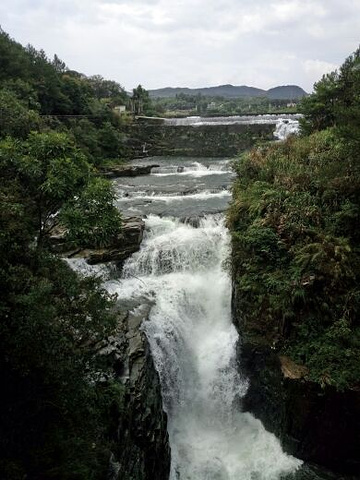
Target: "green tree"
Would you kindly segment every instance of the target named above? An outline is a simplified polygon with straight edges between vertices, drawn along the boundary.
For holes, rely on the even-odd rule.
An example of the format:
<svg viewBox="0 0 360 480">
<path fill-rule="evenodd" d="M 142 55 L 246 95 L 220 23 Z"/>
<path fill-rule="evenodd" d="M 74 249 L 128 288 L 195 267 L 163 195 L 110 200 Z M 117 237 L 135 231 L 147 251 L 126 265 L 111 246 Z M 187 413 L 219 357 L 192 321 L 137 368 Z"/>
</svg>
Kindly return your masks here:
<svg viewBox="0 0 360 480">
<path fill-rule="evenodd" d="M 93 178 L 80 193 L 65 205 L 61 213 L 61 222 L 67 227 L 69 240 L 84 245 L 95 247 L 102 247 L 107 245 L 119 232 L 121 228 L 121 218 L 114 204 L 115 200 L 115 194 L 110 184 L 107 180 L 99 178 Z"/>
<path fill-rule="evenodd" d="M 307 134 L 333 126 L 336 124 L 336 116 L 335 107 L 339 97 L 338 72 L 334 72 L 323 76 L 321 80 L 314 85 L 314 94 L 304 98 L 301 103 L 301 113 L 303 113 L 304 117 L 300 122 L 303 132 Z"/>
<path fill-rule="evenodd" d="M 124 149 L 123 147 L 124 141 L 124 134 L 109 121 L 106 121 L 98 131 L 98 144 L 101 149 L 104 158 L 116 159 L 117 158 L 122 157 Z"/>
<path fill-rule="evenodd" d="M 113 230 L 106 225 L 102 234 L 103 242 L 107 235 L 113 235 L 116 228 L 120 228 L 120 217 L 118 212 L 113 208 L 111 203 L 113 196 L 110 187 L 106 187 L 104 182 L 93 179 L 92 169 L 85 156 L 74 144 L 70 137 L 64 133 L 52 132 L 45 133 L 31 133 L 25 142 L 9 139 L 3 141 L 0 145 L 0 168 L 5 179 L 18 178 L 29 208 L 33 221 L 38 246 L 42 246 L 47 237 L 56 224 L 56 216 L 67 204 L 71 204 L 75 209 L 74 198 L 84 198 L 83 208 L 91 205 L 91 192 L 95 195 L 93 199 L 93 206 L 102 211 L 109 210 L 105 220 L 113 222 Z M 90 215 L 88 230 L 93 219 Z M 100 220 L 96 227 L 102 229 Z"/>
<path fill-rule="evenodd" d="M 89 216 L 85 224 L 99 242 L 115 233 L 120 224 L 119 215 L 111 203 L 113 196 L 105 180 L 94 178 L 83 154 L 78 151 L 68 136 L 53 131 L 45 134 L 33 133 L 24 141 L 8 138 L 0 142 L 0 169 L 2 180 L 0 187 L 0 250 L 7 253 L 0 256 L 0 379 L 7 387 L 0 399 L 0 473 L 7 480 L 30 479 L 85 480 L 105 477 L 108 463 L 110 443 L 107 424 L 111 409 L 116 412 L 120 406 L 122 391 L 116 382 L 98 382 L 110 373 L 97 356 L 97 346 L 114 328 L 113 300 L 94 279 L 81 279 L 62 261 L 47 252 L 45 239 L 53 224 L 53 215 L 71 205 L 75 211 Z M 80 238 L 85 241 L 84 230 L 76 226 Z M 36 248 L 35 242 L 43 248 Z"/>
<path fill-rule="evenodd" d="M 305 134 L 335 126 L 339 135 L 348 140 L 358 144 L 360 136 L 359 124 L 360 120 L 360 49 L 357 49 L 354 53 L 347 58 L 339 70 L 323 76 L 321 80 L 314 85 L 314 93 L 301 101 L 301 110 L 305 117 L 301 121 L 302 130 Z"/>
<path fill-rule="evenodd" d="M 24 138 L 28 135 L 30 131 L 39 128 L 41 121 L 38 112 L 35 110 L 30 110 L 26 104 L 17 98 L 16 94 L 8 89 L 0 89 L 0 138 L 9 135 L 16 137 Z"/>
<path fill-rule="evenodd" d="M 148 92 L 139 84 L 137 88 L 133 89 L 133 94 L 131 100 L 133 113 L 136 115 L 146 115 L 151 114 L 152 110 L 152 105 L 150 97 Z"/>
</svg>

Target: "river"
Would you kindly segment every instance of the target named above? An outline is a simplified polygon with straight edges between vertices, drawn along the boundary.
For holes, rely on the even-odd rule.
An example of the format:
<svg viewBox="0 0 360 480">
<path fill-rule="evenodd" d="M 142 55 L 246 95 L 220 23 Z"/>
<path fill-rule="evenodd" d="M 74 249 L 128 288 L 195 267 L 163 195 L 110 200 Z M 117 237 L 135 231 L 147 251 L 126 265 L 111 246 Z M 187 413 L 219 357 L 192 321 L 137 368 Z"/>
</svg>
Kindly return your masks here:
<svg viewBox="0 0 360 480">
<path fill-rule="evenodd" d="M 230 187 L 233 176 L 230 159 L 161 158 L 144 159 L 142 163 L 156 163 L 160 166 L 153 170 L 151 175 L 132 178 L 123 178 L 115 181 L 119 207 L 125 215 L 140 215 L 145 217 L 146 231 L 141 249 L 126 262 L 120 279 L 106 282 L 107 288 L 123 299 L 147 298 L 154 303 L 148 320 L 142 326 L 147 336 L 156 368 L 160 376 L 164 405 L 168 418 L 168 429 L 172 455 L 170 480 L 279 480 L 282 474 L 294 471 L 301 464 L 298 460 L 283 453 L 278 440 L 264 429 L 260 421 L 241 410 L 241 400 L 249 384 L 237 366 L 236 347 L 239 337 L 231 321 L 231 283 L 227 262 L 229 258 L 229 236 L 224 223 L 224 211 L 231 198 Z"/>
</svg>

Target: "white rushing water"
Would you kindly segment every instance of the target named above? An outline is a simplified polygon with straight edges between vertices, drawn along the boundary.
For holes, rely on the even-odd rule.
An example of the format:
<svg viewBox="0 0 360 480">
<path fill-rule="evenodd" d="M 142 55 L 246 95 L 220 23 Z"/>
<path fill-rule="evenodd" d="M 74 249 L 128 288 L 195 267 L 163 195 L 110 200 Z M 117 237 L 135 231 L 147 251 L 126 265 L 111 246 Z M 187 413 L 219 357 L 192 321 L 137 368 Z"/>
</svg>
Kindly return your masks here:
<svg viewBox="0 0 360 480">
<path fill-rule="evenodd" d="M 274 137 L 278 140 L 285 140 L 290 135 L 297 135 L 299 132 L 299 119 L 303 116 L 300 114 L 290 114 L 286 115 L 282 114 L 268 114 L 266 115 L 229 116 L 227 117 L 192 117 L 180 118 L 166 119 L 165 124 L 176 126 L 187 126 L 198 127 L 202 126 L 231 125 L 241 124 L 242 125 L 265 124 L 274 124 Z"/>
<path fill-rule="evenodd" d="M 246 115 L 238 116 L 240 115 L 221 117 L 206 117 L 194 116 L 183 118 L 173 118 L 165 119 L 165 124 L 177 126 L 189 126 L 218 125 L 249 124 L 276 124 L 279 119 L 287 118 L 293 120 L 297 120 L 302 116 L 299 114 L 262 114 L 257 115 Z"/>
<path fill-rule="evenodd" d="M 294 471 L 301 464 L 298 460 L 283 453 L 280 445 L 275 436 L 265 431 L 261 423 L 250 414 L 241 412 L 241 399 L 245 393 L 249 382 L 239 374 L 236 364 L 236 345 L 238 341 L 238 334 L 231 321 L 231 282 L 224 264 L 229 254 L 229 239 L 222 215 L 207 215 L 200 220 L 199 229 L 175 219 L 150 215 L 146 220 L 147 232 L 141 250 L 130 258 L 125 266 L 122 280 L 107 283 L 108 289 L 124 299 L 140 297 L 155 300 L 149 319 L 143 325 L 151 347 L 153 358 L 161 380 L 164 407 L 168 414 L 168 427 L 172 456 L 170 480 L 278 480 L 283 473 Z"/>
<path fill-rule="evenodd" d="M 277 121 L 276 125 L 274 135 L 275 138 L 281 141 L 284 140 L 291 135 L 297 135 L 299 132 L 299 123 L 298 119 L 281 118 Z"/>
</svg>

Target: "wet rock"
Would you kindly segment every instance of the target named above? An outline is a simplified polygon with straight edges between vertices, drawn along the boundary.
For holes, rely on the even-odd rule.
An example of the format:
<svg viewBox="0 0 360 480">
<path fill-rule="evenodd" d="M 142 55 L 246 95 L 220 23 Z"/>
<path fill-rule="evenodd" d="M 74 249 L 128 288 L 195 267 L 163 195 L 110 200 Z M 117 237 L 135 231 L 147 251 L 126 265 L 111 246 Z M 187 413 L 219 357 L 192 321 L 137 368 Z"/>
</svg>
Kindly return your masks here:
<svg viewBox="0 0 360 480">
<path fill-rule="evenodd" d="M 248 390 L 242 401 L 242 409 L 251 412 L 262 421 L 266 429 L 278 436 L 285 451 L 305 461 L 306 465 L 293 477 L 285 477 L 297 480 L 318 480 L 360 479 L 360 390 L 337 391 L 334 387 L 329 386 L 323 387 L 307 379 L 307 369 L 302 365 L 298 365 L 286 356 L 281 356 L 265 330 L 261 331 L 252 320 L 242 318 L 236 288 L 234 286 L 232 305 L 233 321 L 243 343 L 238 346 L 238 359 L 241 370 L 251 380 Z M 317 466 L 310 468 L 309 464 Z"/>
<path fill-rule="evenodd" d="M 199 228 L 201 219 L 203 217 L 199 216 L 191 215 L 193 216 L 188 216 L 182 217 L 181 216 L 180 221 L 185 224 L 188 224 L 195 228 Z"/>
<path fill-rule="evenodd" d="M 141 165 L 134 165 L 129 164 L 125 165 L 120 165 L 107 167 L 102 170 L 102 175 L 108 178 L 129 177 L 133 177 L 141 175 L 147 175 L 151 173 L 152 168 L 159 167 L 159 164 L 145 165 L 147 166 Z"/>
<path fill-rule="evenodd" d="M 170 467 L 170 450 L 167 429 L 167 417 L 163 410 L 159 377 L 153 363 L 148 342 L 142 328 L 142 323 L 146 321 L 153 304 L 148 299 L 145 304 L 141 299 L 139 305 L 116 305 L 119 312 L 119 323 L 116 338 L 110 337 L 98 353 L 121 362 L 123 375 L 118 378 L 125 387 L 123 408 L 118 418 L 118 424 L 116 430 L 116 443 L 117 447 L 112 456 L 109 467 L 109 477 L 114 480 L 165 480 L 169 477 Z"/>
<path fill-rule="evenodd" d="M 319 472 L 326 469 L 336 472 L 333 476 L 314 476 L 303 470 L 293 479 L 327 479 L 354 478 L 350 475 L 360 475 L 360 460 L 358 452 L 360 451 L 360 391 L 349 391 L 340 392 L 331 387 L 321 388 L 321 386 L 305 379 L 306 367 L 296 364 L 286 357 L 279 357 L 275 349 L 264 341 L 251 337 L 239 320 L 235 317 L 235 323 L 243 340 L 241 347 L 239 346 L 238 357 L 242 372 L 250 379 L 250 385 L 242 404 L 243 410 L 251 412 L 262 421 L 266 429 L 278 436 L 285 451 L 304 461 L 319 465 Z"/>
<path fill-rule="evenodd" d="M 358 480 L 359 477 L 344 475 L 337 473 L 331 472 L 328 470 L 312 464 L 303 464 L 296 472 L 282 476 L 280 480 Z"/>
<path fill-rule="evenodd" d="M 52 251 L 60 253 L 67 258 L 84 258 L 91 265 L 108 262 L 116 262 L 121 266 L 126 259 L 139 250 L 143 237 L 145 226 L 144 221 L 139 217 L 128 217 L 123 219 L 122 231 L 110 244 L 103 248 L 77 248 L 66 242 L 66 231 L 58 229 L 56 234 L 52 235 L 49 240 Z"/>
</svg>

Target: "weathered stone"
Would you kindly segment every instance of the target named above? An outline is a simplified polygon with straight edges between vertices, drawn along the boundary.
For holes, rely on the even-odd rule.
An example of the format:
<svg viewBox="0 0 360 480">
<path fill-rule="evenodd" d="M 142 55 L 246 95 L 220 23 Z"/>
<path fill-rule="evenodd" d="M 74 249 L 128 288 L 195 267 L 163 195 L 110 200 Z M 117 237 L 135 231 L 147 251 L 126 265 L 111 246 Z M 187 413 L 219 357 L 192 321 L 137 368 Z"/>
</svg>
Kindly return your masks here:
<svg viewBox="0 0 360 480">
<path fill-rule="evenodd" d="M 246 125 L 242 124 L 222 125 L 182 126 L 154 124 L 146 122 L 141 122 L 127 126 L 127 142 L 126 146 L 133 158 L 145 157 L 143 147 L 146 142 L 146 154 L 152 156 L 162 155 L 203 157 L 207 156 L 214 157 L 220 157 L 233 156 L 249 148 L 259 141 L 264 140 L 272 140 L 275 124 L 258 124 Z"/>
<path fill-rule="evenodd" d="M 240 313 L 237 309 L 236 290 L 233 296 L 233 321 L 242 339 L 242 343 L 238 350 L 238 357 L 241 370 L 250 380 L 248 391 L 243 399 L 242 408 L 246 411 L 250 411 L 263 422 L 266 429 L 276 434 L 286 452 L 317 466 L 313 468 L 307 464 L 295 476 L 286 478 L 297 479 L 356 479 L 350 475 L 360 475 L 360 391 L 350 390 L 341 392 L 332 387 L 323 388 L 319 385 L 306 379 L 307 369 L 294 363 L 287 357 L 279 356 L 274 345 L 267 339 L 266 334 L 254 333 L 250 324 L 242 321 Z M 316 469 L 316 474 L 312 474 Z"/>
<path fill-rule="evenodd" d="M 116 333 L 103 342 L 99 349 L 99 353 L 114 362 L 112 366 L 115 376 L 124 386 L 125 390 L 123 407 L 118 416 L 118 423 L 114 439 L 117 446 L 110 460 L 109 473 L 110 480 L 168 480 L 170 469 L 170 450 L 167 431 L 167 417 L 163 410 L 159 377 L 155 369 L 146 337 L 141 328 L 142 323 L 147 319 L 152 306 L 151 302 L 144 303 L 140 300 L 140 304 L 133 301 L 128 304 L 118 303 L 117 307 L 119 322 Z"/>
<path fill-rule="evenodd" d="M 126 384 L 127 392 L 123 415 L 118 430 L 118 440 L 119 444 L 118 459 L 120 465 L 118 480 L 131 480 L 135 478 L 141 480 L 165 480 L 169 477 L 170 465 L 170 449 L 168 440 L 166 415 L 163 411 L 159 378 L 154 366 L 146 336 L 141 329 L 141 323 L 147 320 L 152 304 L 144 303 L 130 311 L 127 320 L 127 330 L 128 346 L 127 353 L 129 368 L 129 377 Z"/>
<path fill-rule="evenodd" d="M 304 378 L 309 373 L 308 369 L 304 366 L 300 365 L 297 364 L 288 357 L 284 356 L 279 356 L 281 367 L 282 372 L 285 378 L 294 379 L 292 380 Z"/>
<path fill-rule="evenodd" d="M 89 249 L 79 251 L 74 257 L 81 257 L 85 258 L 88 264 L 93 265 L 100 263 L 111 262 L 123 263 L 123 262 L 139 249 L 135 243 L 134 246 L 125 248 L 118 247 L 116 248 L 110 248 L 91 250 L 87 250 Z"/>
<path fill-rule="evenodd" d="M 145 227 L 145 222 L 139 217 L 124 217 L 121 233 L 117 237 L 112 240 L 111 244 L 103 248 L 71 248 L 71 245 L 65 242 L 65 231 L 61 232 L 57 232 L 55 236 L 49 237 L 53 252 L 60 253 L 67 258 L 84 258 L 91 265 L 108 262 L 116 262 L 120 265 L 135 252 L 139 250 L 143 238 L 143 234 Z"/>
<path fill-rule="evenodd" d="M 159 167 L 159 164 L 146 165 L 148 166 L 141 165 L 137 165 L 128 164 L 124 165 L 120 165 L 107 167 L 102 170 L 102 175 L 109 178 L 128 177 L 132 177 L 142 175 L 147 175 L 151 173 L 152 168 Z"/>
</svg>

